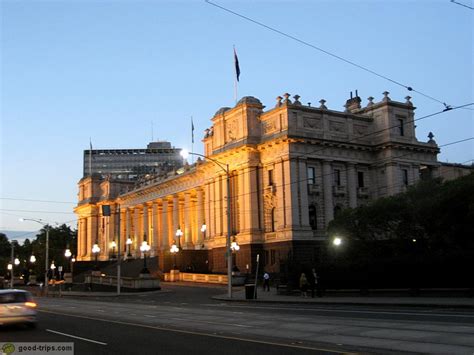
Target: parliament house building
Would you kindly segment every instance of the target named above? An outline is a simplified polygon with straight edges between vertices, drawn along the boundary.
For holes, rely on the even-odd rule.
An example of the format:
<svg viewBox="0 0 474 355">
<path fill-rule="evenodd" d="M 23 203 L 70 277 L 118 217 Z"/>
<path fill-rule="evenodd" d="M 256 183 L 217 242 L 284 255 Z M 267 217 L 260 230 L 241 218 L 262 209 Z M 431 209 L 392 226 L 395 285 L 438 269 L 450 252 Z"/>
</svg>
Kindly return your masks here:
<svg viewBox="0 0 474 355">
<path fill-rule="evenodd" d="M 346 102 L 344 111 L 330 110 L 323 99 L 318 107 L 300 102 L 300 97 L 287 94 L 277 97 L 275 106 L 267 110 L 256 97 L 244 97 L 233 107 L 221 107 L 211 119 L 212 123 L 203 136 L 204 153 L 194 163 L 166 173 L 132 181 L 98 173 L 86 174 L 79 182 L 79 200 L 75 210 L 78 220 L 78 261 L 109 260 L 118 250 L 124 258 L 143 258 L 140 248 L 144 240 L 151 247 L 146 256 L 157 257 L 159 268 L 166 272 L 176 264 L 181 269 L 191 268 L 197 272 L 226 273 L 226 244 L 228 228 L 231 232 L 231 241 L 241 248 L 233 253 L 233 260 L 241 271 L 254 270 L 258 253 L 266 271 L 276 273 L 290 259 L 305 263 L 313 263 L 328 236 L 326 226 L 344 208 L 353 208 L 378 198 L 402 192 L 420 178 L 437 176 L 440 165 L 437 160 L 439 149 L 431 133 L 426 142 L 419 142 L 415 134 L 414 107 L 408 96 L 402 101 L 393 101 L 385 91 L 379 102 L 370 96 L 365 106 L 356 91 Z M 92 253 L 94 243 L 101 248 L 97 256 Z"/>
</svg>

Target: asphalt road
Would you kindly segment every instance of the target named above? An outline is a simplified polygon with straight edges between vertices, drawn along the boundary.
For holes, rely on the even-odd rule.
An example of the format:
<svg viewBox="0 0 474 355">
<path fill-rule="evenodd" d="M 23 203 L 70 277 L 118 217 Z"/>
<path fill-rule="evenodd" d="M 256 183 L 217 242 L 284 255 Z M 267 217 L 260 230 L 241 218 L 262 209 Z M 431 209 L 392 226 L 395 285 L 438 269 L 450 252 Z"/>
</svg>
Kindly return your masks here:
<svg viewBox="0 0 474 355">
<path fill-rule="evenodd" d="M 226 289 L 217 287 L 192 287 L 174 286 L 165 288 L 163 292 L 118 297 L 67 299 L 50 298 L 38 299 L 40 306 L 40 328 L 35 331 L 8 329 L 0 334 L 0 341 L 74 341 L 77 354 L 116 353 L 150 353 L 181 354 L 193 353 L 220 354 L 224 353 L 239 354 L 348 353 L 409 353 L 472 354 L 474 350 L 474 314 L 473 310 L 361 306 L 347 306 L 229 303 L 210 300 L 210 296 L 224 293 Z M 90 340 L 107 344 L 94 343 Z M 76 336 L 84 339 L 70 338 Z"/>
</svg>

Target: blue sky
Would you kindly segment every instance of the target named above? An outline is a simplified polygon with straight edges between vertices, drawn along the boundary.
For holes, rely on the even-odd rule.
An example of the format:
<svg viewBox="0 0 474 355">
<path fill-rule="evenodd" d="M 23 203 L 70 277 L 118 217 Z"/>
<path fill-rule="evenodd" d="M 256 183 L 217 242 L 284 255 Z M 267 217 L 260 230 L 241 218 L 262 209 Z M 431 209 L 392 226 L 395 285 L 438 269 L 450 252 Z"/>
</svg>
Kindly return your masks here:
<svg viewBox="0 0 474 355">
<path fill-rule="evenodd" d="M 232 15 L 202 1 L 95 1 L 91 0 L 49 1 L 2 0 L 1 5 L 1 131 L 0 230 L 35 230 L 39 225 L 18 222 L 18 217 L 39 218 L 49 222 L 76 222 L 71 212 L 77 197 L 77 182 L 81 178 L 83 149 L 88 149 L 90 136 L 95 148 L 143 148 L 151 139 L 151 121 L 154 127 L 154 138 L 167 140 L 177 147 L 190 147 L 190 116 L 194 117 L 196 137 L 195 151 L 203 152 L 199 138 L 218 107 L 234 105 L 234 74 L 232 46 L 236 45 L 241 69 L 239 97 L 250 95 L 258 97 L 267 107 L 273 107 L 276 97 L 286 92 L 302 95 L 302 102 L 316 104 L 324 97 L 330 109 L 342 110 L 350 91 L 357 89 L 365 105 L 370 95 L 381 101 L 383 91 L 388 90 L 393 100 L 403 101 L 408 92 L 403 88 Z M 446 1 L 233 1 L 215 0 L 219 4 L 355 62 L 454 106 L 473 102 L 473 11 Z M 456 110 L 417 123 L 417 137 L 423 142 L 431 130 L 440 145 L 474 136 L 472 105 L 470 110 Z M 472 141 L 443 148 L 439 161 L 464 162 L 474 158 L 474 145 Z M 412 92 L 417 117 L 443 110 L 442 105 Z M 24 199 L 66 202 L 62 203 L 11 200 Z"/>
</svg>

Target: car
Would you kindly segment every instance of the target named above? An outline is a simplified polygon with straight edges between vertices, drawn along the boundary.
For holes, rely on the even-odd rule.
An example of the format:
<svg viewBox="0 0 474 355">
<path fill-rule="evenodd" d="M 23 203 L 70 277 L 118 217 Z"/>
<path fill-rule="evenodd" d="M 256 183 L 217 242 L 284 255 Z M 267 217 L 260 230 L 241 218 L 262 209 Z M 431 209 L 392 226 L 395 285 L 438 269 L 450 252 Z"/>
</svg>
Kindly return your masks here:
<svg viewBox="0 0 474 355">
<path fill-rule="evenodd" d="M 31 293 L 23 290 L 15 289 L 5 289 L 0 291 L 0 325 L 17 324 L 24 324 L 32 328 L 35 328 L 37 324 L 37 313 L 36 311 L 37 305 L 32 296 Z"/>
</svg>

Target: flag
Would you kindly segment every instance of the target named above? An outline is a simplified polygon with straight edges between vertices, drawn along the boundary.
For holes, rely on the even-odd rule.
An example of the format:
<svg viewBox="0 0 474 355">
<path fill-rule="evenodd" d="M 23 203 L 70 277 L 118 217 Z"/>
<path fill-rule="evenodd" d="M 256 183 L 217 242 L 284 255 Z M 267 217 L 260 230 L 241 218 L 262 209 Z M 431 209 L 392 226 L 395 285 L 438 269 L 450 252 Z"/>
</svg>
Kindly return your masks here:
<svg viewBox="0 0 474 355">
<path fill-rule="evenodd" d="M 235 46 L 234 48 L 234 62 L 235 66 L 236 76 L 237 81 L 239 81 L 240 73 L 239 61 L 236 53 Z"/>
<path fill-rule="evenodd" d="M 192 143 L 194 143 L 194 128 L 193 119 L 191 116 L 191 123 L 192 139 Z"/>
</svg>

